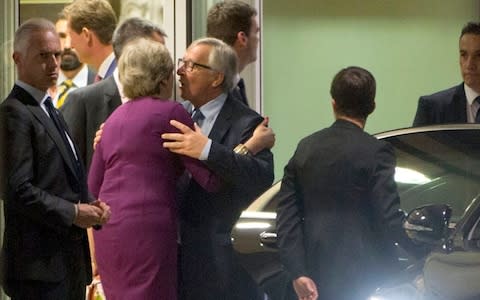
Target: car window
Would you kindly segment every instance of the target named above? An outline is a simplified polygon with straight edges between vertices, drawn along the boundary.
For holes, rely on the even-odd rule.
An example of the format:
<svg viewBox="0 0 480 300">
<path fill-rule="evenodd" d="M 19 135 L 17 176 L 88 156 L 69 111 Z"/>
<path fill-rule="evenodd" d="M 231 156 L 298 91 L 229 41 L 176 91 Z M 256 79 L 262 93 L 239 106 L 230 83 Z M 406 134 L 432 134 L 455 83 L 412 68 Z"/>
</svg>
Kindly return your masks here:
<svg viewBox="0 0 480 300">
<path fill-rule="evenodd" d="M 397 158 L 397 167 L 395 178 L 397 182 L 402 208 L 408 212 L 417 207 L 428 204 L 449 204 L 452 208 L 452 222 L 457 222 L 464 213 L 465 209 L 478 194 L 480 190 L 480 130 L 442 130 L 444 131 L 422 132 L 412 133 L 390 137 L 384 139 L 394 146 Z"/>
<path fill-rule="evenodd" d="M 402 209 L 408 212 L 420 206 L 431 204 L 449 204 L 452 208 L 451 228 L 462 217 L 467 207 L 480 192 L 480 129 L 473 129 L 442 130 L 423 132 L 404 130 L 399 134 L 388 136 L 381 139 L 391 143 L 394 147 L 397 159 L 397 165 L 395 177 L 400 197 Z M 246 211 L 276 212 L 277 198 L 273 197 L 278 191 L 281 183 L 277 182 L 250 206 Z"/>
</svg>

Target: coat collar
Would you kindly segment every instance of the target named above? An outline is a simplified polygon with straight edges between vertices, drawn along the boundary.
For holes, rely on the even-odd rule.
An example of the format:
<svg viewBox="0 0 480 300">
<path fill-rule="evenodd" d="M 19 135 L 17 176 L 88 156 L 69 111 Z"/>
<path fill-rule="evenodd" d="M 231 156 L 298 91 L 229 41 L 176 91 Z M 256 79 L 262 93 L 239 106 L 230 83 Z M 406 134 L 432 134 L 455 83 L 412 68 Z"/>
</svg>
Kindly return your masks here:
<svg viewBox="0 0 480 300">
<path fill-rule="evenodd" d="M 225 135 L 229 130 L 231 126 L 231 119 L 234 113 L 234 105 L 233 101 L 238 101 L 233 99 L 231 94 L 229 93 L 223 105 L 208 137 L 214 141 L 221 141 Z"/>
<path fill-rule="evenodd" d="M 58 130 L 52 121 L 38 103 L 29 93 L 19 86 L 15 85 L 10 94 L 8 98 L 14 98 L 26 106 L 26 107 L 32 114 L 45 128 L 48 134 L 54 142 L 55 144 L 72 173 L 78 179 L 78 175 L 71 159 L 68 151 L 70 151 L 65 144 Z M 62 121 L 63 123 L 63 118 L 60 118 Z M 65 128 L 67 128 L 65 124 Z"/>
</svg>

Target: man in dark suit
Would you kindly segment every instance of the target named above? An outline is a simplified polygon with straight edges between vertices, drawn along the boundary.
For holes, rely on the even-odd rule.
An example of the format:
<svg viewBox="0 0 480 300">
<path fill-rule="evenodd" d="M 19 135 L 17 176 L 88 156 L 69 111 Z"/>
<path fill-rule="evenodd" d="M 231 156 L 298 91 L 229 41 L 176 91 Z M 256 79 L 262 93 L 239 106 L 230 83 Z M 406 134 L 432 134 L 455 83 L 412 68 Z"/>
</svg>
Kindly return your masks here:
<svg viewBox="0 0 480 300">
<path fill-rule="evenodd" d="M 87 238 L 85 228 L 104 223 L 109 219 L 109 208 L 105 203 L 93 200 L 89 195 L 86 184 L 85 173 L 62 117 L 54 108 L 47 93 L 48 88 L 55 84 L 59 70 L 60 42 L 54 26 L 51 22 L 44 19 L 32 19 L 21 25 L 15 33 L 13 58 L 17 67 L 18 79 L 8 97 L 0 106 L 1 141 L 0 150 L 4 173 L 0 198 L 4 199 L 5 232 L 2 253 L 2 283 L 5 291 L 14 299 L 85 299 L 85 287 L 91 280 L 91 272 Z"/>
<path fill-rule="evenodd" d="M 117 107 L 127 100 L 122 94 L 118 78 L 118 71 L 115 71 L 113 75 L 102 81 L 92 85 L 72 91 L 68 96 L 66 104 L 62 107 L 62 111 L 65 117 L 67 123 L 72 133 L 73 138 L 78 145 L 81 157 L 85 161 L 88 171 L 93 153 L 93 143 L 96 132 L 100 126 Z M 119 58 L 124 45 L 136 38 L 142 37 L 151 38 L 163 44 L 166 35 L 162 29 L 149 21 L 139 18 L 129 18 L 119 25 L 113 36 L 113 47 L 116 58 Z"/>
<path fill-rule="evenodd" d="M 374 77 L 366 70 L 358 67 L 349 67 L 342 70 L 334 77 L 331 87 L 332 104 L 336 120 L 331 127 L 318 131 L 300 141 L 294 155 L 286 166 L 281 188 L 274 201 L 278 201 L 277 216 L 278 245 L 281 259 L 291 277 L 298 299 L 337 299 L 341 300 L 366 299 L 388 272 L 395 270 L 394 241 L 411 249 L 412 245 L 402 228 L 404 215 L 399 208 L 399 198 L 394 180 L 395 166 L 395 156 L 393 148 L 388 144 L 378 140 L 363 131 L 367 117 L 375 108 L 374 98 L 376 86 Z"/>
<path fill-rule="evenodd" d="M 241 213 L 257 195 L 270 186 L 273 180 L 273 156 L 269 149 L 261 150 L 262 146 L 248 144 L 256 127 L 262 122 L 263 118 L 255 112 L 232 97 L 229 93 L 233 84 L 233 78 L 236 72 L 236 53 L 227 45 L 218 39 L 208 38 L 195 41 L 188 48 L 183 59 L 179 61 L 177 73 L 180 77 L 180 89 L 182 98 L 190 100 L 187 110 L 193 111 L 193 118 L 201 128 L 196 131 L 189 130 L 185 125 L 172 121 L 184 134 L 163 134 L 162 138 L 169 141 L 163 144 L 172 151 L 201 159 L 218 175 L 223 179 L 224 185 L 220 192 L 214 194 L 205 192 L 197 183 L 191 180 L 180 205 L 181 251 L 180 261 L 182 278 L 179 285 L 182 299 L 207 300 L 264 299 L 253 280 L 241 266 L 233 250 L 230 235 L 233 226 Z"/>
<path fill-rule="evenodd" d="M 464 81 L 463 83 L 454 87 L 426 96 L 420 97 L 415 118 L 413 122 L 413 126 L 450 123 L 480 123 L 480 104 L 479 100 L 480 90 L 480 22 L 469 22 L 463 28 L 459 40 L 460 66 L 462 77 Z"/>
<path fill-rule="evenodd" d="M 99 81 L 112 75 L 117 63 L 113 53 L 112 36 L 117 25 L 117 17 L 109 1 L 105 0 L 76 0 L 64 7 L 62 13 L 67 17 L 69 33 L 72 46 L 77 52 L 81 61 L 94 68 L 97 74 L 95 81 Z"/>
<path fill-rule="evenodd" d="M 256 8 L 242 1 L 234 0 L 232 1 L 222 1 L 212 6 L 209 11 L 207 17 L 207 36 L 219 39 L 231 46 L 236 52 L 238 59 L 238 68 L 236 76 L 234 78 L 234 87 L 231 94 L 237 99 L 248 106 L 248 101 L 244 81 L 239 74 L 244 70 L 247 65 L 256 61 L 259 42 L 260 40 L 260 29 L 258 24 Z"/>
<path fill-rule="evenodd" d="M 72 48 L 71 43 L 71 39 L 67 29 L 67 20 L 65 16 L 60 15 L 55 24 L 56 29 L 60 39 L 62 50 L 59 77 L 55 86 L 50 88 L 49 92 L 52 96 L 52 100 L 56 108 L 59 108 L 63 105 L 68 93 L 80 87 L 83 87 L 93 83 L 95 79 L 96 74 L 88 65 L 81 62 L 75 49 Z"/>
</svg>

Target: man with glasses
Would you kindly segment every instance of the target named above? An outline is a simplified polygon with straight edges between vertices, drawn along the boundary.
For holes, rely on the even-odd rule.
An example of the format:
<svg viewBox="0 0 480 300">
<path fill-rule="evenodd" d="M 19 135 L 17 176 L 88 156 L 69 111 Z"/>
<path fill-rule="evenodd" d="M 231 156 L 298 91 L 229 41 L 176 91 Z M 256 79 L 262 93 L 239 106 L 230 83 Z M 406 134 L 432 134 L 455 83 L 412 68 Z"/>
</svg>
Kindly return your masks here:
<svg viewBox="0 0 480 300">
<path fill-rule="evenodd" d="M 191 181 L 185 191 L 180 206 L 181 247 L 180 252 L 181 275 L 180 288 L 181 299 L 264 299 L 254 281 L 239 263 L 233 250 L 230 235 L 233 226 L 242 212 L 256 196 L 270 186 L 273 180 L 273 156 L 269 149 L 265 149 L 262 139 L 250 138 L 260 132 L 254 128 L 264 120 L 261 116 L 238 101 L 230 93 L 237 68 L 236 53 L 222 41 L 212 38 L 196 40 L 189 46 L 183 59 L 179 60 L 179 66 L 177 73 L 179 77 L 181 97 L 188 100 L 186 107 L 198 125 L 195 131 L 172 119 L 171 124 L 178 128 L 182 133 L 163 134 L 164 146 L 173 152 L 186 155 L 203 160 L 213 171 L 223 179 L 224 185 L 220 192 L 214 194 L 205 192 L 196 182 Z M 258 142 L 251 144 L 254 139 Z"/>
</svg>

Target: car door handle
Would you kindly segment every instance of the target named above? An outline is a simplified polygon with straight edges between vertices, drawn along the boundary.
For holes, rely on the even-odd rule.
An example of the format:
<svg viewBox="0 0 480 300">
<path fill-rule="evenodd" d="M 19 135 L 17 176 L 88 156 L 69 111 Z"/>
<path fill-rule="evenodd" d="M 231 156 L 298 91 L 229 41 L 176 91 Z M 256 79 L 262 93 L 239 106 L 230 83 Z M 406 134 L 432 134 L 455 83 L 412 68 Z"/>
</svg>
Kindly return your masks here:
<svg viewBox="0 0 480 300">
<path fill-rule="evenodd" d="M 259 234 L 261 243 L 267 246 L 276 248 L 277 234 L 273 232 L 263 232 Z"/>
</svg>

